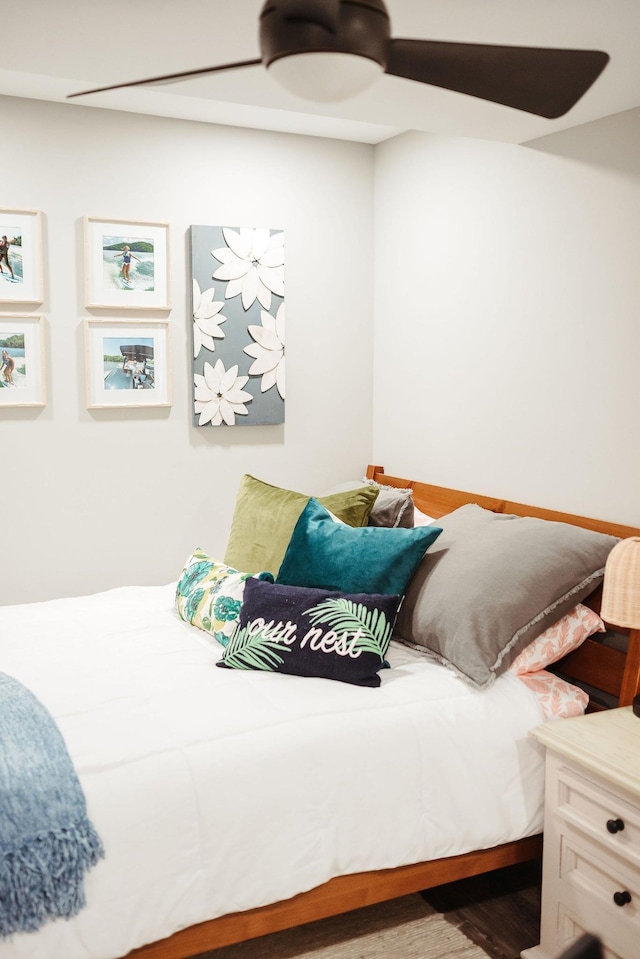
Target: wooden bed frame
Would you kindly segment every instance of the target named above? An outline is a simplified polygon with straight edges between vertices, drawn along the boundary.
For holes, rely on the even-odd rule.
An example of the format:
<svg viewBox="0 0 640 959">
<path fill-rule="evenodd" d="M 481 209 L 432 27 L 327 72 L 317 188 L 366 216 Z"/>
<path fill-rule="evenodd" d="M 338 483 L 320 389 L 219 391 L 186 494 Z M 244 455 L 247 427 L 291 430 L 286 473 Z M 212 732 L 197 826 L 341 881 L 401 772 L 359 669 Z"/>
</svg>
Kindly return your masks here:
<svg viewBox="0 0 640 959">
<path fill-rule="evenodd" d="M 214 919 L 183 930 L 163 940 L 132 951 L 129 959 L 184 959 L 211 950 L 447 883 L 541 857 L 543 836 L 537 835 L 485 850 L 391 869 L 337 877 L 310 891 L 271 905 Z M 415 506 L 435 519 L 465 504 L 474 503 L 496 512 L 526 515 L 588 528 L 623 538 L 640 535 L 640 529 L 438 486 L 385 474 L 382 466 L 368 466 L 366 477 L 384 485 L 412 489 Z M 589 640 L 562 661 L 562 674 L 602 691 L 620 706 L 629 705 L 640 689 L 640 630 L 628 630 L 626 651 Z M 597 590 L 585 602 L 598 611 L 601 591 Z"/>
</svg>

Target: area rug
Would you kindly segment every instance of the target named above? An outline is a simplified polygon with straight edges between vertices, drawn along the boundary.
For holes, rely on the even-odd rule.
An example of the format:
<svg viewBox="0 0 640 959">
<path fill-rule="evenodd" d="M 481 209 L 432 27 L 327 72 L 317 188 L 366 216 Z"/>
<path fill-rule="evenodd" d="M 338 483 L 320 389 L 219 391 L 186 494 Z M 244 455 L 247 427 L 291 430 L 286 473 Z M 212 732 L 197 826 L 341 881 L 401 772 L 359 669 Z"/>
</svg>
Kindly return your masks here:
<svg viewBox="0 0 640 959">
<path fill-rule="evenodd" d="M 205 953 L 198 959 L 487 959 L 487 954 L 472 942 L 456 927 L 450 924 L 419 895 L 409 895 L 404 897 L 284 931 Z"/>
</svg>

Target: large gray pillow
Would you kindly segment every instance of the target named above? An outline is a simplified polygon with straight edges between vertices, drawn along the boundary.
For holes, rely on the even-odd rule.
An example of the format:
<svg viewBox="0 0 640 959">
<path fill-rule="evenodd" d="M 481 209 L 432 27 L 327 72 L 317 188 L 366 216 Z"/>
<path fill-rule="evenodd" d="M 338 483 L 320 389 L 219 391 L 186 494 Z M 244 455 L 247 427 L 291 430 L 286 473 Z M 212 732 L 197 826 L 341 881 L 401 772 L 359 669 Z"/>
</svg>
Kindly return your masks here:
<svg viewBox="0 0 640 959">
<path fill-rule="evenodd" d="M 436 520 L 443 532 L 427 552 L 407 590 L 395 627 L 395 638 L 422 651 L 428 651 L 477 686 L 487 686 L 511 664 L 521 650 L 592 591 L 603 578 L 606 559 L 618 538 L 559 522 L 494 513 L 470 503 Z"/>
</svg>

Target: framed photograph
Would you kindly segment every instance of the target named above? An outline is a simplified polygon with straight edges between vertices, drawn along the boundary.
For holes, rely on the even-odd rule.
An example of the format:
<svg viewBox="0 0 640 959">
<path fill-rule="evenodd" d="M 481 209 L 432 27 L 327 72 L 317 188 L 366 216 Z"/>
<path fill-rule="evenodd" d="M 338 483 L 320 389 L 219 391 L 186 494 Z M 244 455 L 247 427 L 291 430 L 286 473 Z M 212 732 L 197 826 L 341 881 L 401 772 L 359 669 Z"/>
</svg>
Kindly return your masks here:
<svg viewBox="0 0 640 959">
<path fill-rule="evenodd" d="M 43 295 L 42 239 L 41 216 L 40 211 L 24 211 L 5 209 L 0 209 L 0 303 L 42 303 Z"/>
<path fill-rule="evenodd" d="M 44 322 L 43 316 L 0 314 L 0 407 L 11 406 L 44 406 L 46 402 Z"/>
<path fill-rule="evenodd" d="M 171 406 L 170 346 L 168 332 L 168 321 L 143 321 L 138 323 L 122 320 L 85 320 L 86 385 L 88 409 L 109 408 Z"/>
<path fill-rule="evenodd" d="M 85 305 L 89 308 L 166 310 L 170 308 L 169 285 L 169 224 L 117 221 L 87 217 L 85 221 Z"/>
</svg>

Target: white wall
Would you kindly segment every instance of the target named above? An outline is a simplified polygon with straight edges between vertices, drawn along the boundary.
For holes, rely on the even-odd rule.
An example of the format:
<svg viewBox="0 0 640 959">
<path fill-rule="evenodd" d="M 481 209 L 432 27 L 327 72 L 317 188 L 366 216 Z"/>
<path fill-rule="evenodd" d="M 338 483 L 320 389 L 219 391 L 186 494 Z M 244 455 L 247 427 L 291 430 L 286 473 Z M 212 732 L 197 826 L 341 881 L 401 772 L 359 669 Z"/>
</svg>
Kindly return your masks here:
<svg viewBox="0 0 640 959">
<path fill-rule="evenodd" d="M 130 583 L 160 583 L 174 579 L 187 553 L 196 545 L 223 554 L 239 478 L 245 472 L 310 493 L 357 474 L 371 458 L 399 474 L 640 525 L 640 452 L 634 419 L 640 407 L 638 303 L 640 299 L 640 112 L 633 111 L 525 146 L 408 133 L 376 147 L 111 112 L 93 108 L 0 98 L 0 121 L 7 164 L 0 203 L 3 207 L 44 211 L 46 299 L 41 310 L 47 320 L 49 401 L 45 410 L 1 409 L 0 430 L 4 468 L 0 474 L 0 520 L 4 547 L 0 564 L 0 603 L 22 602 Z M 281 226 L 287 234 L 288 401 L 286 426 L 199 430 L 191 425 L 187 232 L 190 223 Z M 82 219 L 85 215 L 170 222 L 174 401 L 170 411 L 86 411 L 83 360 Z"/>
<path fill-rule="evenodd" d="M 374 460 L 394 473 L 640 526 L 638 418 L 640 414 L 640 268 L 640 111 L 634 111 L 523 146 L 409 133 L 376 147 L 376 321 L 374 374 Z"/>
<path fill-rule="evenodd" d="M 0 206 L 43 211 L 46 299 L 40 311 L 47 320 L 49 400 L 44 410 L 0 408 L 0 525 L 3 545 L 0 563 L 0 604 L 84 593 L 121 584 L 165 583 L 176 578 L 189 551 L 199 545 L 220 557 L 224 552 L 238 483 L 243 473 L 312 493 L 363 471 L 371 452 L 373 197 L 373 148 L 359 144 L 275 134 L 5 97 L 0 103 L 4 167 Z M 285 427 L 196 428 L 191 424 L 190 329 L 186 232 L 191 223 L 279 227 L 285 229 L 288 375 Z M 170 410 L 86 411 L 82 320 L 89 315 L 83 304 L 82 218 L 86 216 L 168 222 L 171 230 L 173 405 Z"/>
</svg>

